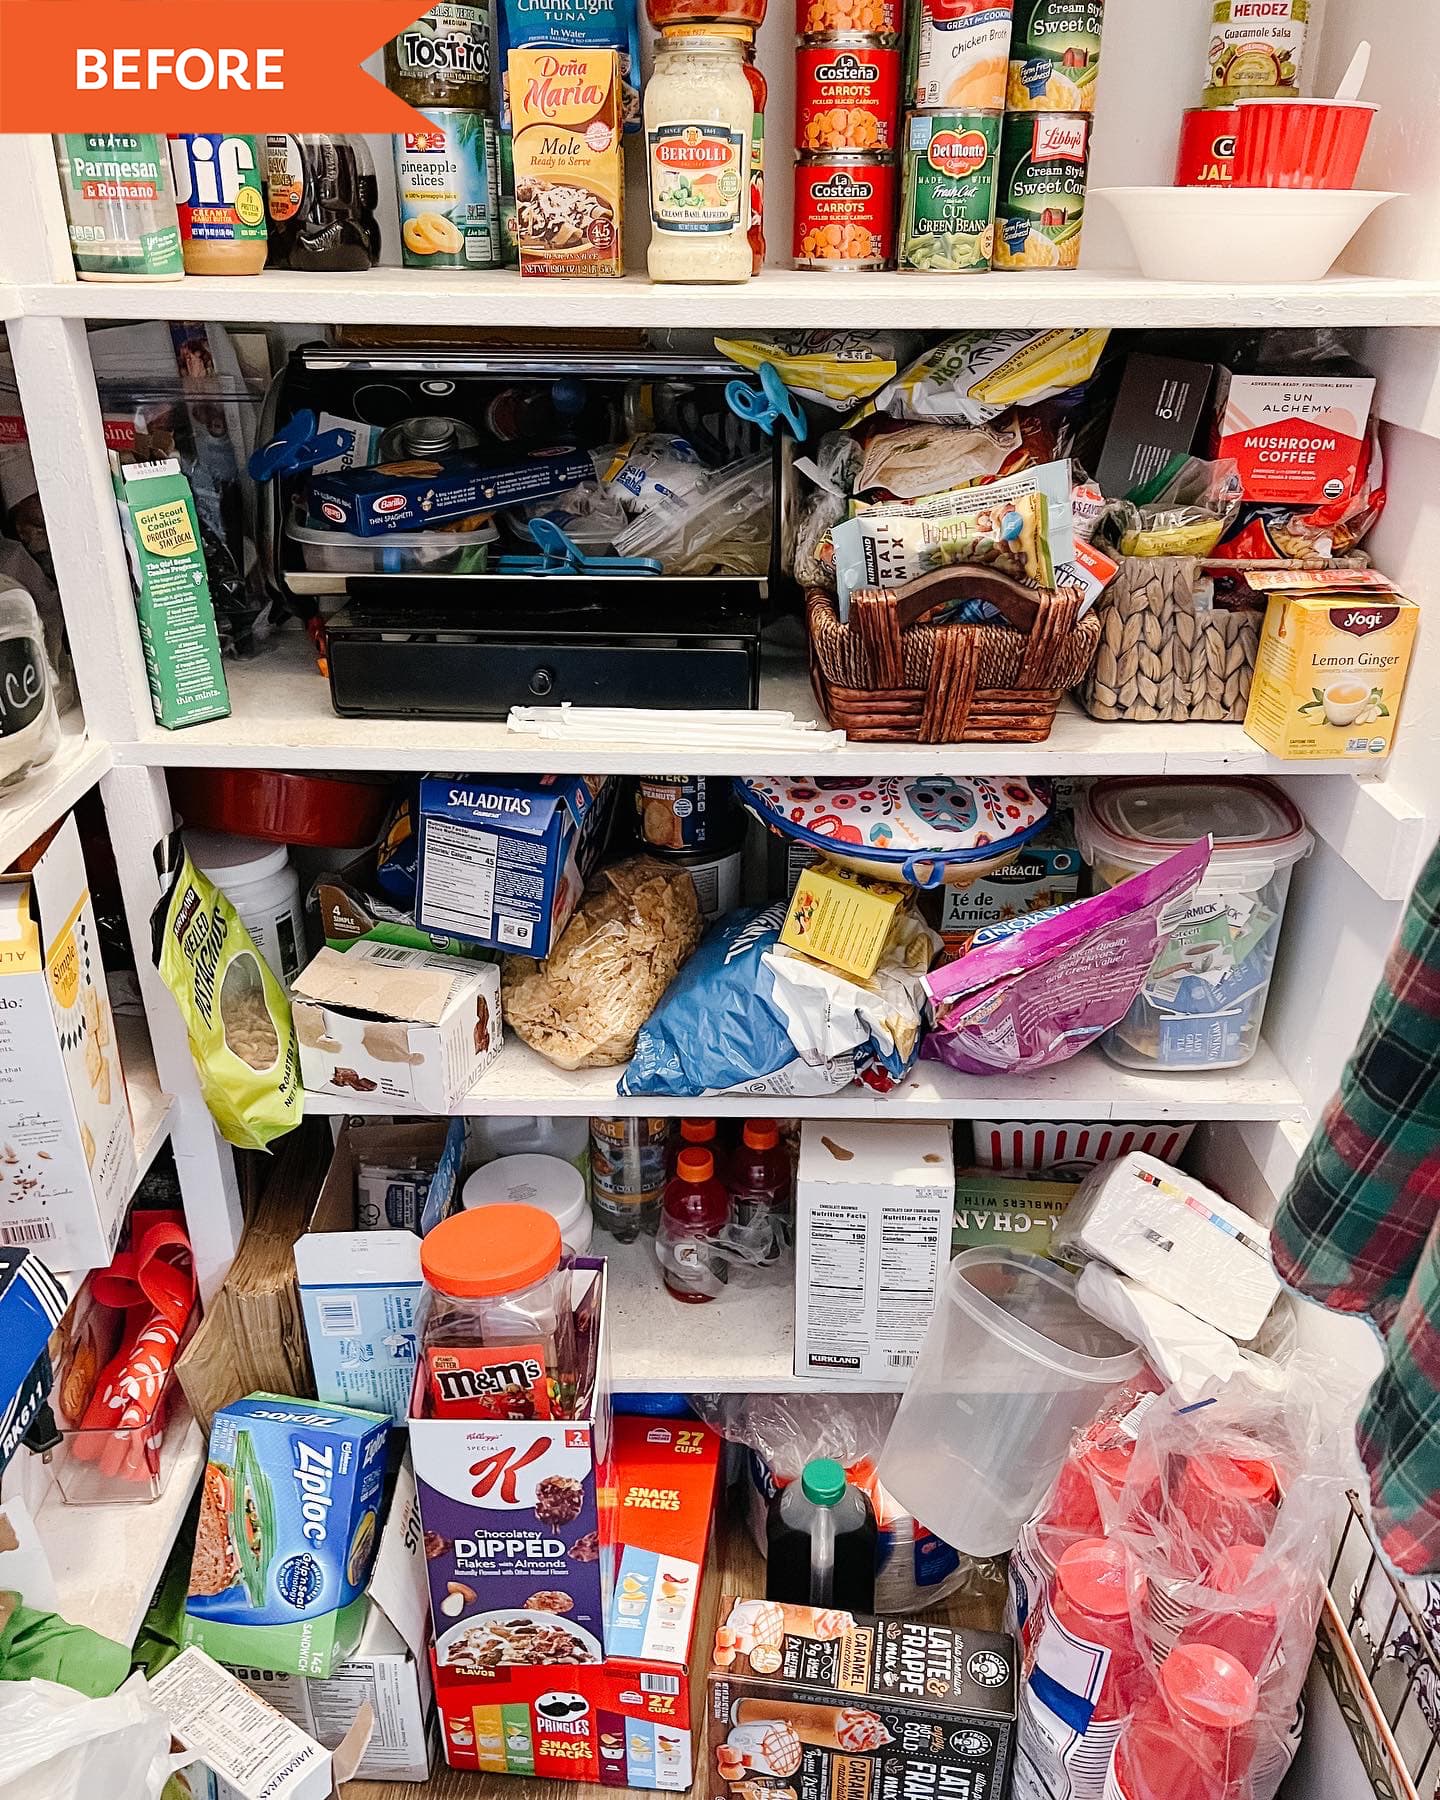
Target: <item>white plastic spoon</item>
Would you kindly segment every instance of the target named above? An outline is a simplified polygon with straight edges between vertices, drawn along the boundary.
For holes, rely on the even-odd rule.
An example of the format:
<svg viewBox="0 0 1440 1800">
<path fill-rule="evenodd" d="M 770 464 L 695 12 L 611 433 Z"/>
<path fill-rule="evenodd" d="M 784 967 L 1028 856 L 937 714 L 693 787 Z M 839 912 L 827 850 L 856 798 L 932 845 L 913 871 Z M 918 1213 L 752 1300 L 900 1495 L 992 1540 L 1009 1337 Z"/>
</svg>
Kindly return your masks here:
<svg viewBox="0 0 1440 1800">
<path fill-rule="evenodd" d="M 1352 101 L 1358 98 L 1368 71 L 1371 54 L 1371 43 L 1363 39 L 1358 45 L 1336 91 L 1336 99 L 1342 101 Z"/>
</svg>

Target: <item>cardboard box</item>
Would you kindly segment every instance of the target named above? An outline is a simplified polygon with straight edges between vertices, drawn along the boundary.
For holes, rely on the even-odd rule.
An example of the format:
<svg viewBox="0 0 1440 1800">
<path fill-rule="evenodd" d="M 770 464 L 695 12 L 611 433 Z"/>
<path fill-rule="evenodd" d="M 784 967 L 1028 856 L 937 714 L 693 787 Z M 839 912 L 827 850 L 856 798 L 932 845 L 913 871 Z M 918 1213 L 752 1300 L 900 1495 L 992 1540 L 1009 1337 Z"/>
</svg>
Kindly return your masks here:
<svg viewBox="0 0 1440 1800">
<path fill-rule="evenodd" d="M 450 1112 L 499 1053 L 502 1041 L 499 968 L 375 942 L 360 942 L 344 953 L 323 948 L 291 984 L 303 1086 L 309 1091 L 372 1097 L 379 1104 L 441 1114 Z"/>
<path fill-rule="evenodd" d="M 15 1151 L 15 1160 L 0 1164 L 0 1247 L 30 1248 L 58 1273 L 108 1266 L 137 1177 L 134 1139 L 80 840 L 73 817 L 67 816 L 28 872 L 0 874 L 0 1140 Z"/>
<path fill-rule="evenodd" d="M 1354 491 L 1367 434 L 1376 381 L 1366 377 L 1312 375 L 1240 375 L 1221 369 L 1217 389 L 1212 455 L 1237 462 L 1243 497 L 1248 501 L 1307 506 L 1340 500 Z"/>
<path fill-rule="evenodd" d="M 223 1662 L 326 1677 L 357 1644 L 367 1609 L 364 1594 L 377 1546 L 389 1422 L 374 1414 L 285 1396 L 256 1394 L 220 1410 L 212 1421 L 182 1636 Z"/>
<path fill-rule="evenodd" d="M 336 1749 L 329 1751 L 271 1707 L 199 1648 L 190 1646 L 145 1686 L 149 1698 L 169 1721 L 174 1739 L 201 1759 L 217 1779 L 216 1800 L 339 1800 L 341 1784 L 353 1778 L 373 1722 L 364 1707 Z"/>
<path fill-rule="evenodd" d="M 954 1200 L 954 1167 L 949 1124 L 943 1122 L 891 1123 L 827 1120 L 802 1123 L 796 1199 L 796 1296 L 795 1371 L 799 1376 L 824 1373 L 898 1384 L 915 1362 L 948 1265 Z"/>
<path fill-rule="evenodd" d="M 778 941 L 863 981 L 874 974 L 899 911 L 911 889 L 881 881 L 822 859 L 803 872 L 796 884 Z"/>
<path fill-rule="evenodd" d="M 624 187 L 622 67 L 618 51 L 595 44 L 575 46 L 558 44 L 508 51 L 507 86 L 512 120 L 513 171 L 516 193 L 525 193 L 527 184 L 560 189 L 585 205 L 567 241 L 545 231 L 543 215 L 531 230 L 532 207 L 520 206 L 517 215 L 517 241 L 521 276 L 622 276 Z"/>
<path fill-rule="evenodd" d="M 479 946 L 451 935 L 424 931 L 413 923 L 413 912 L 408 913 L 377 896 L 367 893 L 339 875 L 319 879 L 310 895 L 318 907 L 326 947 L 343 952 L 359 941 L 373 941 L 428 951 L 436 954 L 488 961 L 491 953 Z"/>
<path fill-rule="evenodd" d="M 167 730 L 230 715 L 231 707 L 191 486 L 175 460 L 123 464 L 118 452 L 110 452 L 110 461 L 136 596 L 136 607 L 154 717 Z"/>
<path fill-rule="evenodd" d="M 594 464 L 589 452 L 567 447 L 517 453 L 501 444 L 494 455 L 472 448 L 370 466 L 316 470 L 310 481 L 312 511 L 339 530 L 363 537 L 414 530 L 496 508 L 544 500 L 594 479 Z"/>
<path fill-rule="evenodd" d="M 1075 845 L 1031 843 L 1011 862 L 963 886 L 947 884 L 942 891 L 940 927 L 946 961 L 964 954 L 976 932 L 987 927 L 1070 901 L 1077 897 L 1081 859 Z"/>
<path fill-rule="evenodd" d="M 463 1155 L 464 1120 L 343 1126 L 306 1232 L 295 1243 L 295 1268 L 318 1399 L 388 1415 L 394 1424 L 405 1424 L 415 1375 L 426 1291 L 419 1267 L 420 1237 L 452 1209 Z M 363 1162 L 420 1153 L 433 1155 L 437 1163 L 418 1233 L 405 1230 L 357 1230 L 355 1217 L 357 1168 Z"/>
<path fill-rule="evenodd" d="M 594 1781 L 646 1789 L 682 1792 L 692 1784 L 703 1688 L 695 1662 L 696 1645 L 709 1645 L 720 1581 L 707 1556 L 722 1447 L 716 1433 L 692 1422 L 626 1416 L 615 1419 L 615 1525 L 620 1554 L 604 1664 L 530 1668 L 511 1665 L 467 1675 L 439 1672 L 438 1702 L 447 1757 L 453 1767 Z"/>
<path fill-rule="evenodd" d="M 326 1748 L 337 1749 L 364 1705 L 374 1714 L 374 1729 L 355 1774 L 358 1779 L 424 1782 L 430 1773 L 429 1723 L 433 1694 L 428 1648 L 428 1603 L 422 1535 L 413 1474 L 408 1458 L 400 1467 L 375 1562 L 366 1590 L 369 1608 L 361 1638 L 352 1654 L 338 1664 L 329 1680 L 241 1667 L 230 1669 L 245 1685 Z"/>
<path fill-rule="evenodd" d="M 754 1599 L 722 1600 L 708 1687 L 709 1748 L 708 1793 L 712 1800 L 754 1800 L 757 1791 L 819 1796 L 946 1796 L 948 1800 L 994 1800 L 1005 1794 L 1015 1728 L 1018 1675 L 1016 1643 L 1010 1634 L 965 1630 L 909 1616 L 838 1615 L 849 1627 L 836 1633 L 834 1613 Z"/>
<path fill-rule="evenodd" d="M 1109 498 L 1121 498 L 1151 481 L 1176 456 L 1192 452 L 1203 423 L 1216 366 L 1167 356 L 1131 353 L 1127 358 L 1096 474 L 1101 492 Z"/>
<path fill-rule="evenodd" d="M 545 958 L 571 918 L 602 849 L 615 784 L 605 777 L 561 776 L 425 778 L 420 785 L 419 843 L 416 920 L 423 929 L 454 933 L 495 949 Z"/>
<path fill-rule="evenodd" d="M 996 1175 L 992 1170 L 957 1170 L 955 1181 L 954 1226 L 951 1243 L 952 1256 L 972 1248 L 993 1246 L 1049 1256 L 1052 1234 L 1077 1185 L 1070 1181 Z"/>
<path fill-rule="evenodd" d="M 559 1630 L 573 1645 L 575 1662 L 594 1663 L 602 1657 L 611 1579 L 609 1522 L 601 1519 L 601 1498 L 611 1479 L 609 1397 L 603 1385 L 605 1259 L 576 1258 L 577 1417 L 564 1419 L 435 1417 L 431 1413 L 426 1369 L 422 1360 L 411 1402 L 410 1441 L 428 1550 L 427 1560 L 438 1667 L 453 1673 L 500 1654 L 499 1641 L 486 1622 L 524 1614 L 534 1626 Z"/>
<path fill-rule="evenodd" d="M 1420 610 L 1374 570 L 1356 571 L 1250 571 L 1246 582 L 1269 595 L 1245 720 L 1246 733 L 1274 755 L 1295 760 L 1349 756 L 1359 759 L 1385 758 L 1391 751 Z"/>
</svg>

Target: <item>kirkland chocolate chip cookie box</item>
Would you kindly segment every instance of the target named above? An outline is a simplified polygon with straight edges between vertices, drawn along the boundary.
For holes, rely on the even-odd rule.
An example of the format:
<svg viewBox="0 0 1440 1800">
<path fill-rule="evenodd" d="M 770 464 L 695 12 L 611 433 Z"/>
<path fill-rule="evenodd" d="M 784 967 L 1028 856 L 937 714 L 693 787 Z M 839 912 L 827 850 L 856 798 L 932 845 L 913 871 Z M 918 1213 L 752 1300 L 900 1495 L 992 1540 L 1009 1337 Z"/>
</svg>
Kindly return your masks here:
<svg viewBox="0 0 1440 1800">
<path fill-rule="evenodd" d="M 1000 1800 L 1006 1790 L 1016 1717 L 1017 1651 L 1009 1634 L 964 1630 L 907 1616 L 881 1617 L 762 1600 L 726 1598 L 721 1604 L 708 1679 L 710 1800 L 825 1800 L 832 1795 L 863 1794 L 874 1800 Z"/>
<path fill-rule="evenodd" d="M 522 1347 L 511 1364 L 496 1363 L 475 1372 L 489 1391 L 475 1393 L 474 1408 L 491 1416 L 434 1416 L 425 1362 L 418 1369 L 411 1405 L 410 1436 L 423 1530 L 437 1666 L 457 1676 L 523 1660 L 588 1664 L 603 1659 L 612 1559 L 603 1541 L 598 1495 L 609 1482 L 611 1420 L 604 1379 L 604 1259 L 576 1258 L 575 1322 L 579 1379 L 557 1397 L 573 1417 L 545 1416 L 556 1388 L 542 1377 L 537 1383 Z"/>
</svg>

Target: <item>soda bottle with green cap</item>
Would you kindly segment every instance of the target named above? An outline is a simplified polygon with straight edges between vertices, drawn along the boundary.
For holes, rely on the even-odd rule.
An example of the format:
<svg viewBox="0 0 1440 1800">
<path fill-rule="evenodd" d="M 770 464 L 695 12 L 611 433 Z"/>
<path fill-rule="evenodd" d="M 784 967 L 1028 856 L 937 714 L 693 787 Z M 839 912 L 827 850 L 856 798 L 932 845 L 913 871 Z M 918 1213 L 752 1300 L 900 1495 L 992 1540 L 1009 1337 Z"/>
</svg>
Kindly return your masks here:
<svg viewBox="0 0 1440 1800">
<path fill-rule="evenodd" d="M 816 1458 L 805 1464 L 800 1479 L 782 1486 L 770 1503 L 767 1525 L 767 1598 L 779 1602 L 861 1612 L 873 1612 L 878 1530 L 874 1514 L 865 1492 L 848 1480 L 843 1465 L 829 1458 Z"/>
</svg>

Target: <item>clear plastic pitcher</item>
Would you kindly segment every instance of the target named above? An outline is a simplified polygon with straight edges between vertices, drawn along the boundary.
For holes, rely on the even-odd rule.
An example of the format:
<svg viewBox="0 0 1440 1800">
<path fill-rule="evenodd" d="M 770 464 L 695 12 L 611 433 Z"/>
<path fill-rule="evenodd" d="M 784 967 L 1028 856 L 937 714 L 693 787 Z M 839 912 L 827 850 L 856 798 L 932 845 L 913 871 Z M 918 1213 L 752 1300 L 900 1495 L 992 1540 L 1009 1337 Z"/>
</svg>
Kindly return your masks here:
<svg viewBox="0 0 1440 1800">
<path fill-rule="evenodd" d="M 1075 1278 L 1042 1258 L 982 1247 L 954 1259 L 920 1353 L 879 1460 L 878 1477 L 899 1504 L 960 1551 L 979 1557 L 1007 1552 L 1060 1469 L 1074 1432 L 1092 1418 L 1110 1388 L 1140 1370 L 1141 1354 L 1126 1340 L 1082 1311 L 1074 1298 Z"/>
</svg>

